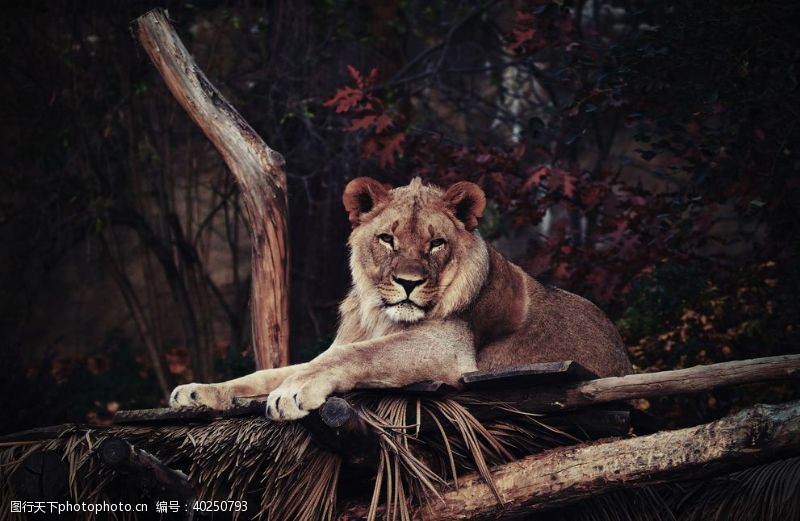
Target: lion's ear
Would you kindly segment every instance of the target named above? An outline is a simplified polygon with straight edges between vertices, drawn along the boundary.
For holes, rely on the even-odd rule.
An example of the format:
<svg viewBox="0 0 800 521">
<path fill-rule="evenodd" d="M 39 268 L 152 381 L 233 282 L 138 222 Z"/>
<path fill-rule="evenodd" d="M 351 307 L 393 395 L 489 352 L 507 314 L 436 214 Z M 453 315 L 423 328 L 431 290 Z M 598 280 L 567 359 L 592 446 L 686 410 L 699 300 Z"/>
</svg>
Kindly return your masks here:
<svg viewBox="0 0 800 521">
<path fill-rule="evenodd" d="M 466 229 L 470 231 L 476 228 L 478 224 L 478 220 L 482 215 L 486 206 L 486 199 L 483 190 L 476 184 L 469 182 L 458 182 L 449 187 L 443 198 L 449 209 L 453 212 L 457 219 L 464 223 Z"/>
<path fill-rule="evenodd" d="M 348 215 L 350 223 L 354 227 L 358 226 L 361 215 L 366 213 L 373 209 L 376 205 L 388 197 L 389 186 L 368 177 L 358 177 L 349 182 L 345 188 L 343 195 L 343 203 Z"/>
</svg>

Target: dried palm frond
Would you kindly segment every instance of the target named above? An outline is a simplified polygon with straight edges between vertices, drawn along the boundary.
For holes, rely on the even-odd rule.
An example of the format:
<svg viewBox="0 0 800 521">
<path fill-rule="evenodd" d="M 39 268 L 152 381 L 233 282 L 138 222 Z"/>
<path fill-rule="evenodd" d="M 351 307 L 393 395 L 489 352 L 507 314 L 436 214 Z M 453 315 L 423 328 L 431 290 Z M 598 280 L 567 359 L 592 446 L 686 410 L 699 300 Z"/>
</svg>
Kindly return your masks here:
<svg viewBox="0 0 800 521">
<path fill-rule="evenodd" d="M 729 475 L 684 486 L 675 510 L 680 521 L 800 521 L 800 457 L 794 457 L 746 469 Z"/>
<path fill-rule="evenodd" d="M 116 474 L 99 463 L 92 453 L 106 437 L 122 437 L 137 447 L 151 453 L 169 466 L 186 471 L 202 500 L 211 499 L 247 500 L 259 503 L 255 518 L 271 520 L 295 519 L 299 520 L 332 519 L 336 512 L 337 485 L 340 479 L 341 458 L 319 447 L 301 423 L 273 423 L 262 417 L 217 420 L 203 424 L 185 425 L 113 426 L 100 430 L 70 426 L 52 440 L 19 442 L 0 448 L 0 502 L 8 505 L 13 493 L 9 484 L 10 477 L 28 456 L 38 451 L 56 451 L 68 465 L 70 500 L 92 502 L 113 501 Z M 380 444 L 379 459 L 368 515 L 368 519 L 410 520 L 410 506 L 437 495 L 440 488 L 452 481 L 457 486 L 459 474 L 476 471 L 493 487 L 490 467 L 548 447 L 574 443 L 577 438 L 547 426 L 546 418 L 509 409 L 503 421 L 479 422 L 459 400 L 363 393 L 355 393 L 347 397 L 357 412 L 376 434 Z M 0 520 L 15 519 L 8 509 L 0 512 Z M 113 519 L 126 519 L 129 513 L 111 513 Z M 485 406 L 508 407 L 503 404 L 484 402 Z"/>
<path fill-rule="evenodd" d="M 0 503 L 8 505 L 13 497 L 10 477 L 34 451 L 56 451 L 68 463 L 69 499 L 74 502 L 114 502 L 111 484 L 116 474 L 101 465 L 92 454 L 102 440 L 111 436 L 122 437 L 136 446 L 153 454 L 170 466 L 186 470 L 199 495 L 198 500 L 222 499 L 251 500 L 255 492 L 260 503 L 258 516 L 268 519 L 300 519 L 304 520 L 329 519 L 333 516 L 336 500 L 336 484 L 341 462 L 340 458 L 319 448 L 311 442 L 311 436 L 301 425 L 294 423 L 273 423 L 263 418 L 220 419 L 208 424 L 141 427 L 117 426 L 100 431 L 70 428 L 61 433 L 56 439 L 7 447 L 0 452 Z M 24 515 L 15 514 L 4 508 L 0 513 L 0 520 L 24 519 Z M 113 519 L 127 519 L 133 516 L 129 513 L 109 512 Z"/>
<path fill-rule="evenodd" d="M 492 489 L 498 502 L 503 502 L 493 483 L 490 467 L 514 460 L 519 455 L 526 454 L 554 446 L 575 443 L 578 439 L 556 429 L 549 427 L 534 415 L 508 408 L 506 420 L 484 423 L 477 420 L 459 400 L 444 398 L 375 397 L 366 393 L 357 393 L 348 398 L 355 406 L 358 413 L 378 435 L 381 447 L 379 468 L 367 517 L 371 521 L 378 517 L 381 495 L 386 499 L 382 508 L 383 518 L 390 521 L 410 519 L 409 506 L 439 495 L 436 488 L 451 480 L 457 488 L 459 472 L 477 471 Z M 481 400 L 471 396 L 470 403 L 474 405 Z M 508 406 L 487 402 L 479 402 L 483 405 Z"/>
</svg>

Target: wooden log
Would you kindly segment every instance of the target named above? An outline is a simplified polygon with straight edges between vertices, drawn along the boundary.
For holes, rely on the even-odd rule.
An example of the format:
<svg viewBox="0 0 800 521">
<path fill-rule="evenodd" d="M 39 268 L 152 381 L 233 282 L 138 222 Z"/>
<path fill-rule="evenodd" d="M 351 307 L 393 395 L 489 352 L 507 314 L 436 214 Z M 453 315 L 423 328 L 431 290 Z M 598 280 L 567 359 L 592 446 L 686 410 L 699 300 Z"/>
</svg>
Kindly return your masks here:
<svg viewBox="0 0 800 521">
<path fill-rule="evenodd" d="M 594 443 L 555 449 L 495 468 L 493 474 L 495 485 L 505 504 L 499 505 L 490 487 L 477 474 L 459 478 L 459 489 L 443 492 L 440 500 L 434 499 L 417 510 L 414 517 L 430 521 L 462 519 L 496 519 L 523 515 L 532 512 L 555 508 L 595 495 L 626 487 L 691 478 L 695 479 L 724 473 L 800 453 L 800 401 L 777 405 L 758 405 L 712 423 L 673 431 L 666 431 L 642 437 Z"/>
<path fill-rule="evenodd" d="M 407 385 L 399 388 L 376 387 L 371 384 L 356 384 L 354 390 L 367 390 L 375 393 L 398 394 L 405 394 L 421 396 L 442 396 L 456 392 L 456 388 L 440 381 L 433 381 L 427 380 Z"/>
<path fill-rule="evenodd" d="M 343 398 L 334 396 L 328 399 L 319 410 L 313 412 L 302 420 L 304 426 L 310 430 L 314 437 L 315 441 L 328 450 L 342 456 L 344 462 L 352 467 L 370 470 L 377 468 L 379 459 L 379 443 L 376 435 L 359 416 L 349 403 Z"/>
<path fill-rule="evenodd" d="M 506 368 L 485 370 L 466 373 L 462 376 L 462 381 L 466 390 L 481 390 L 527 386 L 548 385 L 595 379 L 597 375 L 574 361 L 561 361 L 517 366 Z"/>
<path fill-rule="evenodd" d="M 222 412 L 213 410 L 206 407 L 180 407 L 176 408 L 163 408 L 132 410 L 120 410 L 115 413 L 112 418 L 112 423 L 117 424 L 167 423 L 179 423 L 208 422 L 214 419 L 221 417 Z"/>
<path fill-rule="evenodd" d="M 727 362 L 670 371 L 603 378 L 561 386 L 545 386 L 522 389 L 500 390 L 481 392 L 479 396 L 482 400 L 491 399 L 531 412 L 545 412 L 569 410 L 594 405 L 640 398 L 694 393 L 726 386 L 800 378 L 800 355 L 783 355 L 778 356 Z"/>
<path fill-rule="evenodd" d="M 117 437 L 109 437 L 102 441 L 96 450 L 96 454 L 100 462 L 108 467 L 121 472 L 135 475 L 137 482 L 141 488 L 147 490 L 156 499 L 176 498 L 186 500 L 194 497 L 194 491 L 187 477 L 183 472 L 171 468 L 165 465 L 153 455 L 132 445 L 124 439 Z"/>
<path fill-rule="evenodd" d="M 289 289 L 288 266 L 288 211 L 286 177 L 282 167 L 284 161 L 281 155 L 270 149 L 267 145 L 214 86 L 196 64 L 171 25 L 164 10 L 159 8 L 142 15 L 132 25 L 132 30 L 156 67 L 174 97 L 219 151 L 239 185 L 251 233 L 252 251 L 252 290 L 251 307 L 253 342 L 256 364 L 259 370 L 288 365 L 288 301 Z"/>
<path fill-rule="evenodd" d="M 336 429 L 345 427 L 349 430 L 357 429 L 361 427 L 358 421 L 358 416 L 350 404 L 343 398 L 334 396 L 327 399 L 319 411 L 319 415 L 324 424 L 329 427 Z"/>
</svg>

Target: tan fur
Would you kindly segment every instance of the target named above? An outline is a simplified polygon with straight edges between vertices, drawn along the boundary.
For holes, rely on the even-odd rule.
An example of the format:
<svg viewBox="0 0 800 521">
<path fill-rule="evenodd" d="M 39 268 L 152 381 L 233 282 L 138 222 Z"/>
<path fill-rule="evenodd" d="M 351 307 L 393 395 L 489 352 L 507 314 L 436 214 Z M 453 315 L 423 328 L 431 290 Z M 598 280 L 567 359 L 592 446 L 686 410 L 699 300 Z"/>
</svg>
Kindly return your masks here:
<svg viewBox="0 0 800 521">
<path fill-rule="evenodd" d="M 472 183 L 457 183 L 445 191 L 415 179 L 407 186 L 391 189 L 372 179 L 358 178 L 349 183 L 342 198 L 354 231 L 350 235 L 352 288 L 340 307 L 340 327 L 331 347 L 309 363 L 264 371 L 219 384 L 189 384 L 173 390 L 170 405 L 205 405 L 219 409 L 230 405 L 234 396 L 268 394 L 268 414 L 275 420 L 298 419 L 321 405 L 330 393 L 350 391 L 359 382 L 392 388 L 424 380 L 440 380 L 457 386 L 462 373 L 473 370 L 549 361 L 576 360 L 602 377 L 628 373 L 631 367 L 618 333 L 602 312 L 587 300 L 559 289 L 545 287 L 485 244 L 475 228 L 486 204 L 482 190 Z"/>
</svg>

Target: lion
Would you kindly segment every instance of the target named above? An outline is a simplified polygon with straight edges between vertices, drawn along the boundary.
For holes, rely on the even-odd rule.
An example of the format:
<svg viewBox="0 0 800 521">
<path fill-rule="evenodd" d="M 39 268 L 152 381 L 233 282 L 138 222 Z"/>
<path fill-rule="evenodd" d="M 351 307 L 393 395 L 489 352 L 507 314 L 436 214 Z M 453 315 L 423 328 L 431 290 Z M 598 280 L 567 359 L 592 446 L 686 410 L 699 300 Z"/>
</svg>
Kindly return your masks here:
<svg viewBox="0 0 800 521">
<path fill-rule="evenodd" d="M 442 381 L 457 388 L 465 372 L 534 363 L 574 360 L 599 376 L 620 376 L 632 371 L 620 334 L 600 309 L 582 297 L 540 283 L 488 245 L 477 232 L 478 221 L 486 207 L 485 193 L 472 182 L 457 182 L 445 190 L 415 178 L 406 186 L 392 188 L 366 176 L 349 181 L 342 198 L 353 229 L 349 238 L 352 287 L 340 307 L 340 323 L 333 345 L 309 362 L 261 371 L 226 382 L 211 384 L 192 383 L 176 387 L 170 396 L 170 406 L 206 406 L 220 410 L 231 406 L 236 396 L 267 395 L 267 416 L 276 421 L 300 419 L 322 405 L 331 394 L 348 392 L 358 384 L 391 388 L 427 380 Z"/>
</svg>

